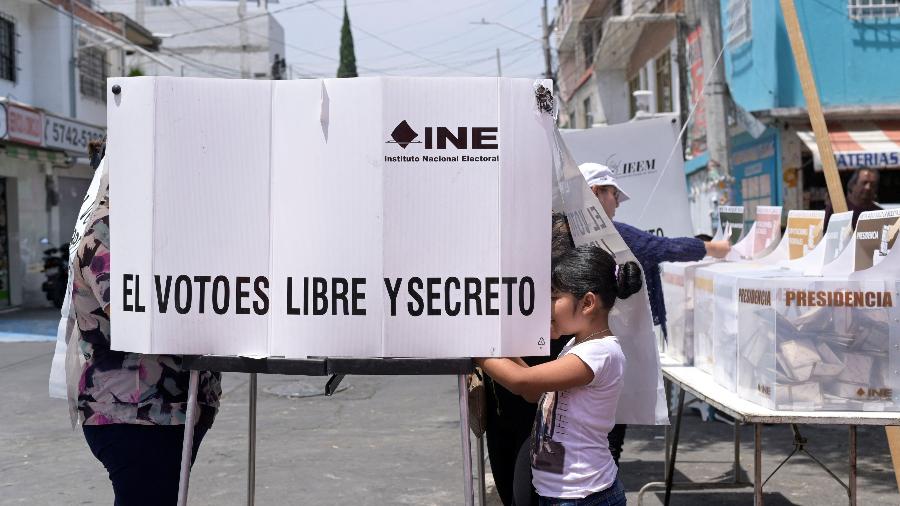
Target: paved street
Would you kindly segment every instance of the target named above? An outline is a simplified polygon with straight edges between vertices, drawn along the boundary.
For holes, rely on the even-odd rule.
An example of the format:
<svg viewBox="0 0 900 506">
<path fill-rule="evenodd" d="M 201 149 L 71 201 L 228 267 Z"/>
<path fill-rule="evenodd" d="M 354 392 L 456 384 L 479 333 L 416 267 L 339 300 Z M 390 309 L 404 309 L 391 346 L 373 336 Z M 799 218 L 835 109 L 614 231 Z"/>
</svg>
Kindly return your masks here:
<svg viewBox="0 0 900 506">
<path fill-rule="evenodd" d="M 341 387 L 347 387 L 333 397 L 287 398 L 284 393 L 304 394 L 320 392 L 325 380 L 274 376 L 260 377 L 257 504 L 383 504 L 461 505 L 462 489 L 455 379 L 447 377 L 347 377 Z M 51 342 L 0 343 L 0 404 L 5 412 L 0 429 L 0 504 L 58 505 L 79 504 L 111 504 L 113 495 L 103 468 L 91 455 L 80 434 L 70 431 L 64 404 L 46 397 L 47 375 L 52 348 Z M 191 485 L 191 505 L 241 505 L 245 499 L 247 397 L 248 375 L 227 373 L 224 379 L 225 392 L 220 415 L 201 449 Z M 732 427 L 721 423 L 703 423 L 694 414 L 686 418 L 676 479 L 706 480 L 730 471 Z M 784 467 L 767 486 L 766 505 L 846 505 L 842 488 L 806 458 L 800 458 Z M 859 432 L 859 465 L 860 505 L 895 505 L 899 503 L 883 429 L 862 427 Z M 663 435 L 662 428 L 629 428 L 622 470 L 630 504 L 637 504 L 637 492 L 644 483 L 662 479 Z M 844 478 L 846 474 L 847 430 L 829 427 L 802 431 L 811 441 L 810 450 Z M 676 492 L 672 505 L 753 504 L 750 488 L 737 492 Z M 765 427 L 765 470 L 770 471 L 790 450 L 791 433 L 786 426 Z M 747 471 L 752 461 L 752 430 L 746 426 L 742 432 L 742 458 Z M 661 495 L 650 494 L 644 504 L 661 504 Z M 488 503 L 500 504 L 494 493 Z"/>
</svg>

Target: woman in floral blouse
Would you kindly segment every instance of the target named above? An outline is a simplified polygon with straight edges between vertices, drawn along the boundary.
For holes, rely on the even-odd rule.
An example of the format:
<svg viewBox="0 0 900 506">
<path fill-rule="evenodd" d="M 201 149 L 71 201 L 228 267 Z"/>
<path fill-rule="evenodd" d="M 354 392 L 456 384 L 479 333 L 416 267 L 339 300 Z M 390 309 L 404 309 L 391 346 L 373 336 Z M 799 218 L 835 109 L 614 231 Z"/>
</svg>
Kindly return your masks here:
<svg viewBox="0 0 900 506">
<path fill-rule="evenodd" d="M 109 202 L 108 191 L 103 194 L 79 243 L 73 267 L 72 308 L 80 336 L 77 345 L 85 361 L 78 386 L 77 406 L 87 442 L 94 455 L 106 468 L 113 486 L 116 505 L 161 505 L 176 504 L 177 500 L 182 441 L 186 416 L 189 372 L 181 368 L 181 356 L 147 355 L 110 350 L 110 295 Z M 194 457 L 205 434 L 212 425 L 221 393 L 220 374 L 206 371 L 200 374 L 199 392 L 200 418 L 194 431 L 193 452 Z"/>
</svg>

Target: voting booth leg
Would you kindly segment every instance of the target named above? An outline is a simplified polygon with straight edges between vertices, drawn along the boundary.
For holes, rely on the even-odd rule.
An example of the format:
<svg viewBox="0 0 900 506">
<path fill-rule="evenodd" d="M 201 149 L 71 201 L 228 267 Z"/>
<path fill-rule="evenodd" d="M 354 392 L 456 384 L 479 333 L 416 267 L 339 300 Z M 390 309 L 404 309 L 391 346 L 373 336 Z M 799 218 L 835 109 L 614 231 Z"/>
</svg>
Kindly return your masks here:
<svg viewBox="0 0 900 506">
<path fill-rule="evenodd" d="M 849 471 L 848 488 L 849 502 L 850 506 L 856 506 L 857 502 L 857 490 L 856 486 L 857 482 L 857 427 L 854 425 L 849 425 Z"/>
<path fill-rule="evenodd" d="M 484 435 L 480 435 L 476 437 L 476 455 L 477 459 L 476 474 L 477 482 L 478 486 L 479 500 L 478 504 L 481 506 L 485 506 L 486 502 L 485 470 L 484 467 Z"/>
<path fill-rule="evenodd" d="M 469 418 L 467 378 L 467 374 L 459 374 L 458 379 L 461 438 L 463 457 L 464 485 L 465 502 L 466 506 L 474 506 L 474 497 L 472 469 L 471 444 L 469 434 L 469 426 L 468 422 Z"/>
<path fill-rule="evenodd" d="M 664 505 L 668 506 L 670 501 L 674 471 L 674 467 L 677 456 L 677 450 L 684 406 L 684 399 L 685 391 L 681 387 L 678 394 L 677 412 L 670 454 L 665 475 L 665 488 Z"/>
<path fill-rule="evenodd" d="M 763 497 L 762 490 L 763 486 L 762 477 L 762 424 L 756 422 L 754 425 L 754 482 L 754 506 L 763 506 Z"/>
<path fill-rule="evenodd" d="M 735 483 L 741 483 L 741 474 L 740 453 L 741 431 L 741 424 L 735 420 L 734 427 L 734 455 L 733 474 L 734 472 L 733 481 Z"/>
<path fill-rule="evenodd" d="M 249 413 L 248 436 L 248 473 L 247 496 L 247 506 L 253 506 L 255 502 L 255 473 L 256 451 L 256 431 L 257 409 L 257 372 L 250 373 L 249 396 Z"/>
<path fill-rule="evenodd" d="M 190 373 L 188 396 L 188 401 L 184 431 L 178 497 L 178 506 L 185 506 L 187 502 L 188 488 L 189 483 L 192 457 L 194 427 L 197 421 L 198 411 L 197 406 L 199 371 L 193 370 Z"/>
</svg>

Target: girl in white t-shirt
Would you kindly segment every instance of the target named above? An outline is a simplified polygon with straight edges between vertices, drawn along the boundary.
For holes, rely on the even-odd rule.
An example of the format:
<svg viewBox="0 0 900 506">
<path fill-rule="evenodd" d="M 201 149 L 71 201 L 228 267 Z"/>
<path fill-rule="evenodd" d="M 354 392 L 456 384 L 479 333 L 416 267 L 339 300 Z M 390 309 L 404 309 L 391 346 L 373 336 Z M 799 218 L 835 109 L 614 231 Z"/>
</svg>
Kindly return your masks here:
<svg viewBox="0 0 900 506">
<path fill-rule="evenodd" d="M 626 504 L 624 489 L 617 475 L 617 468 L 609 451 L 607 435 L 614 425 L 616 408 L 624 374 L 625 359 L 618 341 L 609 330 L 609 315 L 616 298 L 626 298 L 639 291 L 642 285 L 641 270 L 635 261 L 617 265 L 610 253 L 597 246 L 585 245 L 573 249 L 553 260 L 551 284 L 551 337 L 574 336 L 555 360 L 531 368 L 519 358 L 485 358 L 475 360 L 493 379 L 513 392 L 539 404 L 532 435 L 531 456 L 532 482 L 540 498 L 539 505 L 582 506 L 616 506 Z"/>
</svg>

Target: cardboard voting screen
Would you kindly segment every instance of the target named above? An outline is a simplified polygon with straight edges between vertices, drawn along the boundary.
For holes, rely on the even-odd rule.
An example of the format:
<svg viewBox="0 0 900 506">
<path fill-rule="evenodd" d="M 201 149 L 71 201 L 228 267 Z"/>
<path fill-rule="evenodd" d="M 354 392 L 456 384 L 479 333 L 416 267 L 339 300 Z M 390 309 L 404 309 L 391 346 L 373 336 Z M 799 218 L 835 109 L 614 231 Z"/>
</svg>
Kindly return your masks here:
<svg viewBox="0 0 900 506">
<path fill-rule="evenodd" d="M 759 257 L 753 261 L 761 264 L 788 266 L 787 262 L 800 259 L 812 252 L 822 238 L 825 211 L 790 210 L 788 214 L 786 225 L 786 231 L 776 247 L 767 254 Z"/>
<path fill-rule="evenodd" d="M 822 275 L 844 277 L 854 272 L 867 269 L 878 263 L 887 256 L 888 252 L 894 243 L 896 236 L 891 234 L 891 229 L 900 217 L 900 209 L 892 209 L 890 210 L 871 211 L 861 213 L 850 241 L 837 257 L 822 269 Z"/>
<path fill-rule="evenodd" d="M 632 198 L 619 206 L 616 211 L 615 220 L 655 234 L 670 237 L 687 237 L 694 236 L 678 135 L 680 129 L 676 118 L 658 118 L 582 130 L 561 130 L 562 136 L 578 164 L 590 162 L 606 165 L 614 172 L 617 184 Z M 663 208 L 667 212 L 657 212 Z"/>
<path fill-rule="evenodd" d="M 737 244 L 744 236 L 744 206 L 718 206 L 719 225 L 713 240 L 727 240 L 733 245 Z"/>
<path fill-rule="evenodd" d="M 424 79 L 388 78 L 264 81 L 146 77 L 110 79 L 122 89 L 108 104 L 111 199 L 122 203 L 111 216 L 113 261 L 112 266 L 113 349 L 146 353 L 270 356 L 400 356 L 425 357 L 542 355 L 548 353 L 551 147 L 535 103 L 531 79 Z"/>
<path fill-rule="evenodd" d="M 781 235 L 780 227 L 782 206 L 757 206 L 756 211 L 756 220 L 744 237 L 735 244 L 726 259 L 730 260 L 751 259 L 766 253 L 769 248 L 776 245 Z"/>
</svg>

